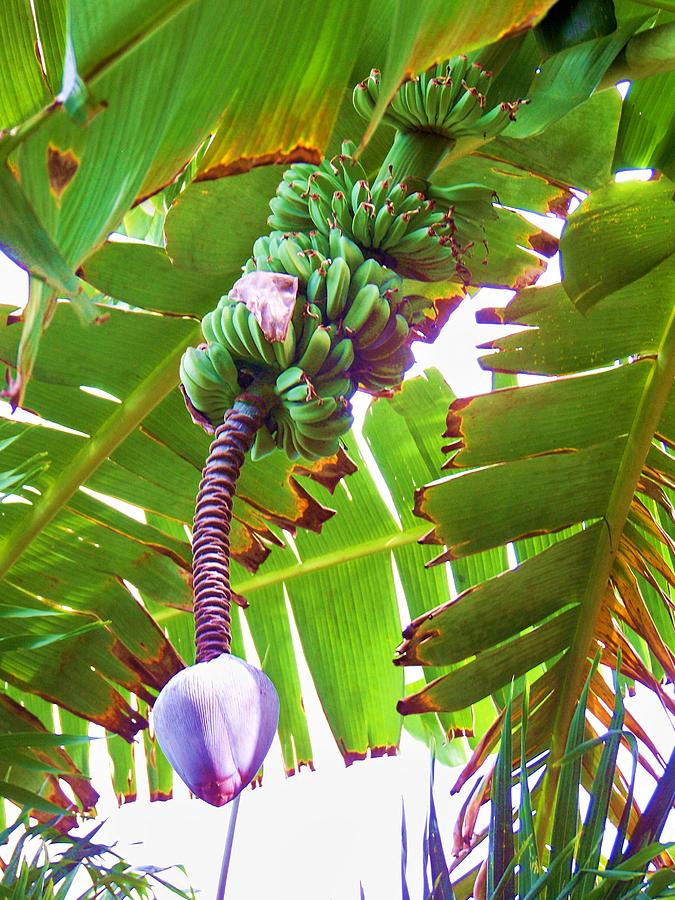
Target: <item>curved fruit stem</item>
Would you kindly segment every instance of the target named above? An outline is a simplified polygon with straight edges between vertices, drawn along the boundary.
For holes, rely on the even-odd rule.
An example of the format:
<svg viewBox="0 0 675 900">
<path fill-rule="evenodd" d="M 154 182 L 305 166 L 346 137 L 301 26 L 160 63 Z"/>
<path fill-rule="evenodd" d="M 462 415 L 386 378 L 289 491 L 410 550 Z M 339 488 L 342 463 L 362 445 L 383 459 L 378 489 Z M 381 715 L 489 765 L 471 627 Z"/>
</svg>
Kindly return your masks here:
<svg viewBox="0 0 675 900">
<path fill-rule="evenodd" d="M 455 142 L 439 134 L 428 132 L 398 131 L 387 156 L 383 162 L 376 180 L 391 178 L 395 181 L 400 181 L 409 176 L 414 176 L 429 179 L 451 149 Z"/>
<path fill-rule="evenodd" d="M 257 395 L 242 394 L 227 412 L 221 425 L 217 428 L 202 475 L 197 499 L 193 528 L 193 579 L 196 661 L 205 662 L 230 651 L 231 636 L 230 543 L 230 528 L 236 483 L 247 452 L 250 448 L 264 418 L 264 409 Z"/>
</svg>

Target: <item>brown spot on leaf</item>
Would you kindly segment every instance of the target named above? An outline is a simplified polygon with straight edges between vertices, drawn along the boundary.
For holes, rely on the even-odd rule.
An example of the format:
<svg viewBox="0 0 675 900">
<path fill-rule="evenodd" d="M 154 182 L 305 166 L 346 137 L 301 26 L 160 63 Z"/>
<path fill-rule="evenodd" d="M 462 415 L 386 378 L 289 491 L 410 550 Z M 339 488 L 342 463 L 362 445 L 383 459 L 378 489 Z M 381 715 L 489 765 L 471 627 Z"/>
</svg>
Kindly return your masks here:
<svg viewBox="0 0 675 900">
<path fill-rule="evenodd" d="M 148 616 L 148 621 L 157 632 L 159 645 L 153 653 L 147 653 L 141 661 L 119 641 L 115 639 L 112 645 L 112 654 L 128 667 L 133 672 L 137 674 L 140 680 L 132 685 L 124 684 L 131 690 L 151 705 L 155 698 L 142 686 L 146 684 L 157 690 L 161 690 L 169 679 L 184 667 L 183 662 L 152 618 Z M 147 726 L 147 722 L 143 720 L 136 730 Z"/>
<path fill-rule="evenodd" d="M 470 728 L 452 727 L 446 732 L 448 740 L 452 740 L 457 738 L 466 737 L 474 737 L 475 734 L 474 729 Z"/>
<path fill-rule="evenodd" d="M 150 793 L 150 800 L 151 802 L 171 800 L 173 796 L 172 791 L 168 791 L 151 790 Z"/>
<path fill-rule="evenodd" d="M 370 758 L 377 758 L 385 756 L 394 756 L 397 754 L 398 750 L 397 746 L 389 745 L 384 745 L 380 746 L 375 746 L 370 748 Z"/>
<path fill-rule="evenodd" d="M 334 510 L 325 507 L 307 492 L 294 477 L 289 477 L 289 485 L 295 496 L 297 513 L 294 519 L 273 512 L 264 508 L 261 504 L 252 498 L 241 495 L 240 499 L 244 500 L 260 513 L 262 517 L 294 534 L 297 527 L 301 527 L 319 533 L 324 523 L 335 514 Z"/>
<path fill-rule="evenodd" d="M 79 161 L 75 155 L 69 150 L 62 151 L 49 143 L 47 154 L 47 165 L 50 189 L 58 201 L 74 176 L 79 166 Z"/>
<path fill-rule="evenodd" d="M 51 747 L 47 749 L 31 748 L 25 752 L 48 765 L 57 765 L 65 772 L 60 777 L 71 787 L 85 812 L 94 808 L 100 796 L 88 780 L 80 772 L 65 749 L 57 747 Z M 7 695 L 3 694 L 0 697 L 0 729 L 3 733 L 10 734 L 17 731 L 43 734 L 48 733 L 42 722 L 34 715 Z"/>
<path fill-rule="evenodd" d="M 297 765 L 293 767 L 285 769 L 285 774 L 287 778 L 294 776 L 298 772 L 304 767 L 308 768 L 311 771 L 315 771 L 315 769 L 312 758 L 307 760 L 298 760 Z"/>
<path fill-rule="evenodd" d="M 246 536 L 246 544 L 233 544 L 231 548 L 232 558 L 239 562 L 248 572 L 255 573 L 271 552 L 270 548 L 264 545 L 254 530 L 239 519 L 237 519 Z"/>
<path fill-rule="evenodd" d="M 414 324 L 410 331 L 412 341 L 420 341 L 429 344 L 434 343 L 453 312 L 458 308 L 465 298 L 465 295 L 453 295 L 449 297 L 441 297 L 433 299 L 434 317 L 425 317 L 423 321 Z"/>
<path fill-rule="evenodd" d="M 446 676 L 441 676 L 429 682 L 426 686 L 419 691 L 402 698 L 397 702 L 396 709 L 402 715 L 408 715 L 417 713 L 436 712 L 441 711 L 436 703 L 429 695 L 429 690 Z"/>
<path fill-rule="evenodd" d="M 289 165 L 293 163 L 302 162 L 318 165 L 322 159 L 322 153 L 316 148 L 297 145 L 289 151 L 278 150 L 253 157 L 241 157 L 228 163 L 219 163 L 198 174 L 196 181 L 210 180 L 245 173 L 256 167 L 278 164 Z"/>
<path fill-rule="evenodd" d="M 511 288 L 516 291 L 520 291 L 534 284 L 542 274 L 546 266 L 543 260 L 536 257 L 531 257 L 534 261 L 531 265 L 522 271 L 512 284 Z"/>
</svg>

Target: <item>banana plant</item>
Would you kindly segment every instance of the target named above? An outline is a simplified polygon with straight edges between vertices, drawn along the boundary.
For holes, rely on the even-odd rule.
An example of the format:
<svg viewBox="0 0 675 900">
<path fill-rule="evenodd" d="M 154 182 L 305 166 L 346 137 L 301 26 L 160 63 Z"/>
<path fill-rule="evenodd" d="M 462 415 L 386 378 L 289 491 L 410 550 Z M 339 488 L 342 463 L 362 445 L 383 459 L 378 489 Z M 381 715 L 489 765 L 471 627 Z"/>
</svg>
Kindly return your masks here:
<svg viewBox="0 0 675 900">
<path fill-rule="evenodd" d="M 483 285 L 519 288 L 536 280 L 558 245 L 516 210 L 566 214 L 574 188 L 595 192 L 610 180 L 614 160 L 629 157 L 644 138 L 644 119 L 625 116 L 613 80 L 631 75 L 631 59 L 644 77 L 662 69 L 672 25 L 649 6 L 616 3 L 616 22 L 552 48 L 529 28 L 543 17 L 552 3 L 474 4 L 470 12 L 428 0 L 402 16 L 402 4 L 346 10 L 303 10 L 289 33 L 278 5 L 262 3 L 253 20 L 240 9 L 199 0 L 146 9 L 37 4 L 34 15 L 19 1 L 3 11 L 13 47 L 8 90 L 3 90 L 0 241 L 31 273 L 31 297 L 19 324 L 12 308 L 4 307 L 0 355 L 12 369 L 9 397 L 68 431 L 12 422 L 3 455 L 11 471 L 41 451 L 49 468 L 31 476 L 25 504 L 3 504 L 2 603 L 73 610 L 108 624 L 57 649 L 7 652 L 0 661 L 1 677 L 48 723 L 56 702 L 63 730 L 77 734 L 84 716 L 129 739 L 147 724 L 148 708 L 167 681 L 194 658 L 188 525 L 209 439 L 190 423 L 177 389 L 181 356 L 203 339 L 198 319 L 226 331 L 241 352 L 267 353 L 256 311 L 219 300 L 242 274 L 263 275 L 268 258 L 310 266 L 323 250 L 265 236 L 267 222 L 297 231 L 298 200 L 304 223 L 334 217 L 345 239 L 366 245 L 372 261 L 405 275 L 400 292 L 417 299 L 388 316 L 402 333 L 413 315 L 417 340 L 432 340 L 459 298 Z M 389 663 L 400 630 L 390 553 L 394 553 L 413 616 L 447 596 L 444 571 L 422 571 L 433 550 L 416 544 L 426 527 L 410 515 L 412 489 L 438 476 L 441 460 L 437 436 L 444 413 L 437 404 L 416 409 L 427 436 L 411 415 L 403 418 L 408 488 L 391 472 L 392 442 L 383 429 L 379 457 L 402 521 L 391 519 L 351 437 L 318 448 L 311 428 L 297 429 L 292 414 L 316 415 L 288 393 L 303 385 L 288 381 L 265 414 L 256 461 L 242 466 L 230 532 L 233 598 L 250 607 L 231 612 L 231 651 L 244 656 L 238 618 L 245 614 L 261 659 L 280 693 L 279 729 L 287 772 L 312 763 L 284 587 L 328 718 L 346 762 L 396 750 L 402 720 L 393 707 L 403 691 L 403 674 Z M 443 710 L 435 726 L 478 743 L 504 701 L 497 687 L 459 709 Z M 452 563 L 455 583 L 468 586 L 507 568 L 504 544 Z M 423 229 L 391 193 L 416 160 L 426 164 L 425 208 L 414 207 Z M 158 797 L 170 793 L 170 775 L 160 751 L 148 738 L 150 777 Z M 399 379 L 409 357 L 374 379 L 364 365 L 355 373 L 363 386 L 376 391 Z M 419 281 L 423 230 L 432 229 L 435 282 Z M 395 433 L 406 390 L 372 406 Z M 136 235 L 151 194 L 153 215 L 142 244 L 104 240 L 111 230 Z M 259 80 L 253 60 L 283 56 L 271 89 Z M 344 300 L 345 266 L 337 264 L 331 276 L 331 311 Z M 407 394 L 416 403 L 434 383 L 446 408 L 449 390 L 433 377 Z M 106 503 L 107 496 L 134 504 L 143 512 L 133 519 Z M 191 405 L 208 421 L 230 404 L 222 388 L 214 409 Z M 305 273 L 320 297 L 332 267 Z M 111 743 L 121 776 L 130 769 L 121 742 Z M 356 147 L 364 174 L 345 190 Z M 32 620 L 24 629 L 55 634 L 54 622 Z M 384 312 L 383 278 L 367 309 Z M 439 128 L 439 150 L 423 136 L 432 119 Z M 391 158 L 392 125 L 405 134 Z M 633 103 L 659 117 L 649 95 Z M 312 357 L 327 343 L 316 327 Z M 295 40 L 293 56 L 285 54 L 280 35 Z M 284 532 L 295 532 L 300 567 Z M 483 214 L 471 216 L 475 197 L 483 198 Z M 233 372 L 221 353 L 222 383 Z M 667 659 L 658 644 L 654 672 Z M 133 791 L 123 780 L 116 785 L 121 797 Z M 390 252 L 395 240 L 407 242 L 396 257 Z M 399 86 L 405 71 L 420 75 Z M 456 185 L 475 185 L 464 198 Z"/>
</svg>

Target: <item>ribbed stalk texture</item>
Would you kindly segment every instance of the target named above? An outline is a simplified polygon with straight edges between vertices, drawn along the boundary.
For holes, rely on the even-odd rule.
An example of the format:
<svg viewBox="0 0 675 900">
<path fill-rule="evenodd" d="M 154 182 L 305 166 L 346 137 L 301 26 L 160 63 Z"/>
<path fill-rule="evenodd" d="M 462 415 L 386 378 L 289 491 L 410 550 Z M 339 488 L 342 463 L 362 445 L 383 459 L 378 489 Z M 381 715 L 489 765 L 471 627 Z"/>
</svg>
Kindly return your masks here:
<svg viewBox="0 0 675 900">
<path fill-rule="evenodd" d="M 216 431 L 203 472 L 197 498 L 193 529 L 193 579 L 196 661 L 205 662 L 231 650 L 230 532 L 233 503 L 237 480 L 246 455 L 262 422 L 263 413 L 257 406 L 243 400 L 237 400 Z"/>
</svg>

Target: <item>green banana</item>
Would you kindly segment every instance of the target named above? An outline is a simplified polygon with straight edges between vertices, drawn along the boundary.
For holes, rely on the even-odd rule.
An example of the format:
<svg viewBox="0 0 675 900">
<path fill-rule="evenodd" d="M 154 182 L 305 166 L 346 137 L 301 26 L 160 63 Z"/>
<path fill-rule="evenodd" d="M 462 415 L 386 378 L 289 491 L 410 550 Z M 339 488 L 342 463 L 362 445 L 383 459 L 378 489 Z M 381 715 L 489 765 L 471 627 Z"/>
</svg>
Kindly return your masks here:
<svg viewBox="0 0 675 900">
<path fill-rule="evenodd" d="M 233 359 L 226 347 L 217 342 L 208 345 L 207 353 L 210 360 L 216 373 L 222 381 L 231 386 L 233 390 L 238 390 L 238 371 Z"/>
<path fill-rule="evenodd" d="M 232 319 L 232 323 L 239 339 L 245 348 L 249 358 L 254 361 L 262 361 L 256 344 L 252 337 L 249 325 L 249 311 L 245 303 L 239 302 L 235 304 Z"/>
<path fill-rule="evenodd" d="M 408 322 L 403 315 L 398 313 L 390 317 L 387 326 L 376 340 L 371 343 L 361 356 L 369 362 L 376 362 L 380 360 L 386 360 L 401 347 L 405 344 L 410 331 Z"/>
<path fill-rule="evenodd" d="M 286 369 L 292 362 L 295 356 L 296 344 L 295 330 L 292 322 L 289 322 L 286 337 L 283 341 L 275 341 L 271 343 L 279 369 Z"/>
<path fill-rule="evenodd" d="M 233 322 L 235 306 L 244 305 L 237 302 L 228 302 L 222 307 L 220 318 L 220 324 L 223 337 L 222 343 L 226 345 L 235 359 L 241 359 L 245 360 L 249 358 L 248 350 L 239 337 Z"/>
<path fill-rule="evenodd" d="M 344 372 L 348 371 L 354 361 L 354 348 L 352 340 L 348 338 L 344 338 L 335 345 L 328 356 L 319 374 L 322 379 L 330 379 L 335 377 Z"/>
<path fill-rule="evenodd" d="M 290 275 L 298 277 L 301 283 L 306 284 L 312 272 L 312 266 L 304 251 L 296 241 L 287 238 L 281 241 L 278 248 L 278 257 L 285 271 Z"/>
<path fill-rule="evenodd" d="M 339 320 L 346 306 L 351 276 L 351 272 L 348 264 L 343 258 L 337 257 L 333 261 L 328 270 L 326 277 L 326 310 L 328 318 L 332 321 Z"/>
<path fill-rule="evenodd" d="M 272 346 L 265 336 L 253 313 L 249 311 L 248 324 L 248 329 L 259 359 L 268 365 L 276 367 L 276 357 Z"/>
<path fill-rule="evenodd" d="M 318 398 L 309 402 L 291 402 L 286 405 L 294 422 L 303 423 L 311 423 L 315 424 L 331 417 L 338 408 L 338 402 L 333 396 L 323 399 Z"/>
<path fill-rule="evenodd" d="M 378 302 L 380 298 L 379 288 L 375 285 L 371 284 L 367 284 L 358 291 L 355 296 L 344 319 L 343 326 L 348 335 L 358 333 L 365 324 L 375 306 Z"/>
<path fill-rule="evenodd" d="M 341 376 L 324 379 L 320 377 L 316 378 L 315 392 L 318 397 L 324 399 L 328 397 L 334 397 L 337 399 L 344 397 L 347 401 L 353 395 L 356 389 L 355 385 L 351 378 L 341 374 Z"/>
<path fill-rule="evenodd" d="M 340 412 L 327 419 L 315 424 L 307 422 L 295 423 L 299 432 L 308 437 L 319 439 L 323 439 L 342 436 L 350 429 L 353 423 L 353 414 L 346 412 Z"/>
<path fill-rule="evenodd" d="M 354 273 L 349 284 L 348 300 L 351 305 L 358 291 L 369 284 L 374 284 L 380 287 L 390 271 L 384 267 L 374 259 L 368 259 L 361 264 Z"/>
<path fill-rule="evenodd" d="M 361 204 L 371 202 L 371 198 L 370 189 L 368 181 L 364 179 L 361 179 L 354 184 L 351 195 L 351 203 L 354 215 L 361 205 Z"/>
<path fill-rule="evenodd" d="M 286 393 L 293 388 L 301 384 L 305 387 L 304 372 L 299 366 L 291 366 L 283 370 L 277 378 L 275 384 L 275 393 L 280 396 Z"/>
<path fill-rule="evenodd" d="M 314 304 L 308 304 L 302 315 L 302 330 L 299 338 L 296 342 L 296 353 L 299 359 L 304 354 L 314 333 L 321 324 L 322 320 L 321 310 Z"/>
<path fill-rule="evenodd" d="M 303 382 L 287 390 L 284 394 L 284 403 L 307 402 L 311 397 L 311 391 L 310 387 L 306 381 Z"/>
<path fill-rule="evenodd" d="M 297 365 L 309 375 L 313 375 L 317 373 L 324 364 L 329 354 L 331 347 L 331 339 L 328 331 L 322 326 L 318 326 L 312 335 L 304 352 L 297 361 Z"/>
<path fill-rule="evenodd" d="M 323 199 L 319 193 L 311 192 L 308 198 L 308 206 L 309 214 L 314 225 L 321 233 L 327 236 L 329 234 L 332 211 L 330 205 Z"/>
<path fill-rule="evenodd" d="M 339 446 L 339 438 L 331 438 L 326 440 L 310 438 L 302 433 L 297 432 L 294 437 L 295 442 L 301 456 L 311 460 L 334 456 L 338 452 Z"/>
<path fill-rule="evenodd" d="M 394 219 L 394 211 L 392 206 L 385 205 L 381 207 L 376 215 L 373 225 L 373 247 L 380 247 L 392 224 Z"/>
<path fill-rule="evenodd" d="M 388 322 L 391 311 L 389 304 L 385 299 L 378 295 L 377 301 L 373 306 L 371 313 L 363 326 L 357 333 L 355 337 L 357 348 L 359 352 L 374 342 L 382 333 Z"/>
</svg>

